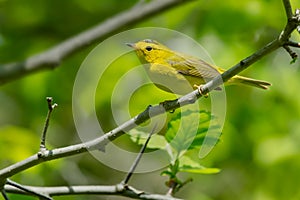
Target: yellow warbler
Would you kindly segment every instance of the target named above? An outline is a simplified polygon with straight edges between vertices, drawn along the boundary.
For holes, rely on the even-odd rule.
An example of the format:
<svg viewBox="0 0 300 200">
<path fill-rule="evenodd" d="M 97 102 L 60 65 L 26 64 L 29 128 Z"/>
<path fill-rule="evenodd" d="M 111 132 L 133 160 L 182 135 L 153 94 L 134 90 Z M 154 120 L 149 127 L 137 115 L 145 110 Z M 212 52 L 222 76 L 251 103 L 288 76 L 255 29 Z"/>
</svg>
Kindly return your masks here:
<svg viewBox="0 0 300 200">
<path fill-rule="evenodd" d="M 211 80 L 225 71 L 224 69 L 210 65 L 210 64 L 198 58 L 176 52 L 154 40 L 146 39 L 135 43 L 127 43 L 127 45 L 135 49 L 136 53 L 142 64 L 144 64 L 147 74 L 157 87 L 168 92 L 172 92 L 178 94 L 185 94 L 192 91 L 192 87 L 191 86 L 204 84 L 208 81 Z M 231 84 L 244 84 L 264 89 L 267 89 L 271 84 L 267 82 L 236 75 L 227 81 Z"/>
</svg>

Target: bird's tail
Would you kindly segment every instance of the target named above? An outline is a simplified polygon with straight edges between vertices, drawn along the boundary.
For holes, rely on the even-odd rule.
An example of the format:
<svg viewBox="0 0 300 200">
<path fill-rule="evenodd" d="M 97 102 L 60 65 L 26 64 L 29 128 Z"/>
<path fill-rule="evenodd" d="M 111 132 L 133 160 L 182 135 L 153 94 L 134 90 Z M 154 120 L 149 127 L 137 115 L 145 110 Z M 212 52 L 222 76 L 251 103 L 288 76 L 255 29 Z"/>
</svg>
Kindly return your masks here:
<svg viewBox="0 0 300 200">
<path fill-rule="evenodd" d="M 263 89 L 268 89 L 271 85 L 271 83 L 264 81 L 250 78 L 236 75 L 237 76 L 235 76 L 230 80 L 228 81 L 234 84 L 243 84 L 247 85 L 252 86 Z"/>
</svg>

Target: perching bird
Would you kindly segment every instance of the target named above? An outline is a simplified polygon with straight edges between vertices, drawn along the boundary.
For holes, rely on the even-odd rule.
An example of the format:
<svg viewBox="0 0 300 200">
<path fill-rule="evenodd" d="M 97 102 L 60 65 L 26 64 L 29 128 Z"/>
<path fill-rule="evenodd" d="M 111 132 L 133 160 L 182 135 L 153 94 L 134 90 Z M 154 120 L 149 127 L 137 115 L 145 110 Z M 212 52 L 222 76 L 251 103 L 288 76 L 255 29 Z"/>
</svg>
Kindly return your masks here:
<svg viewBox="0 0 300 200">
<path fill-rule="evenodd" d="M 180 53 L 172 50 L 156 41 L 150 39 L 146 39 L 135 43 L 127 43 L 127 45 L 135 49 L 137 55 L 141 62 L 145 67 L 150 78 L 156 86 L 165 91 L 180 94 L 186 94 L 192 91 L 194 85 L 200 86 L 211 80 L 225 71 L 224 69 L 212 65 L 198 58 Z M 243 84 L 256 87 L 258 88 L 267 89 L 271 84 L 265 81 L 245 77 L 236 75 L 229 79 L 226 83 L 233 84 Z"/>
</svg>

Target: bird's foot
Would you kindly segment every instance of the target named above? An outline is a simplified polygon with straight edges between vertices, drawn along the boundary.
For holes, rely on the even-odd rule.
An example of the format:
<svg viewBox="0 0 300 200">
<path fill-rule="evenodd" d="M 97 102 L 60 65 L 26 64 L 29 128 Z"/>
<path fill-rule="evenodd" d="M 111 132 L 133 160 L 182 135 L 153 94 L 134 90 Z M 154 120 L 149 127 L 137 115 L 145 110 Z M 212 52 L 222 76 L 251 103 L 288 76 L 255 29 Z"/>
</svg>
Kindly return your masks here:
<svg viewBox="0 0 300 200">
<path fill-rule="evenodd" d="M 202 86 L 204 85 L 196 85 L 195 83 L 193 87 L 198 89 L 198 92 L 203 96 L 206 98 L 210 95 L 207 93 L 205 95 L 202 89 Z"/>
</svg>

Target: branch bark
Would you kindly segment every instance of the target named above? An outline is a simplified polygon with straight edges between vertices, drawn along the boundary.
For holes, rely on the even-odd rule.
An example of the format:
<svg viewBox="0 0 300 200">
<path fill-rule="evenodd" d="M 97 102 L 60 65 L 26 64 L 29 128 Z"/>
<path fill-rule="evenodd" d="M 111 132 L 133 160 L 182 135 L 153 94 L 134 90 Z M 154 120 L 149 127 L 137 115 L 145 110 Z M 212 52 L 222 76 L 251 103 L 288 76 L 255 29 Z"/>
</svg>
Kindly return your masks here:
<svg viewBox="0 0 300 200">
<path fill-rule="evenodd" d="M 96 42 L 104 39 L 108 36 L 127 27 L 152 16 L 159 13 L 176 6 L 190 1 L 192 0 L 165 0 L 163 1 L 155 0 L 148 3 L 144 3 L 134 6 L 130 9 L 115 16 L 92 28 L 72 37 L 57 45 L 39 54 L 33 56 L 23 61 L 19 62 L 9 63 L 0 65 L 0 85 L 16 79 L 20 78 L 37 71 L 48 69 L 52 69 L 60 65 L 63 60 L 76 52 Z"/>
<path fill-rule="evenodd" d="M 292 18 L 293 13 L 292 12 L 292 8 L 290 2 L 290 0 L 283 0 L 283 2 L 287 18 L 289 19 Z"/>
<path fill-rule="evenodd" d="M 287 23 L 284 29 L 279 36 L 279 37 L 274 40 L 265 46 L 248 57 L 242 60 L 231 68 L 223 73 L 221 77 L 217 77 L 203 86 L 202 89 L 203 94 L 206 94 L 216 88 L 221 84 L 222 84 L 222 81 L 225 82 L 231 78 L 247 68 L 251 65 L 259 60 L 263 57 L 281 47 L 283 47 L 286 45 L 290 46 L 291 42 L 289 39 L 293 31 L 297 29 L 297 28 L 300 24 L 300 16 L 299 12 L 296 12 L 294 16 L 292 13 L 292 9 L 289 0 L 283 0 L 283 2 L 287 18 Z M 294 41 L 293 44 L 295 43 Z"/>
<path fill-rule="evenodd" d="M 76 195 L 83 194 L 89 194 L 108 195 L 112 195 L 123 196 L 132 198 L 136 199 L 153 200 L 182 200 L 171 196 L 146 193 L 142 191 L 137 190 L 133 188 L 124 186 L 125 185 L 94 185 L 72 186 L 49 187 L 22 186 L 28 189 L 28 190 L 35 191 L 42 194 L 50 196 Z M 6 192 L 18 194 L 22 194 L 31 195 L 17 188 L 7 185 L 4 188 Z"/>
<path fill-rule="evenodd" d="M 281 47 L 287 43 L 291 33 L 293 32 L 300 23 L 300 17 L 298 16 L 299 21 L 296 22 L 289 20 L 285 28 L 278 38 L 273 41 L 250 56 L 242 60 L 237 64 L 222 74 L 221 77 L 217 77 L 202 86 L 202 93 L 200 94 L 198 89 L 173 101 L 168 101 L 168 102 L 147 108 L 143 112 L 102 136 L 93 140 L 87 142 L 69 146 L 46 151 L 42 157 L 38 153 L 22 161 L 0 170 L 0 181 L 16 174 L 24 170 L 43 162 L 77 154 L 90 150 L 102 148 L 110 141 L 120 136 L 125 132 L 134 128 L 138 125 L 146 121 L 152 117 L 154 117 L 164 113 L 195 102 L 199 98 L 203 95 L 216 88 L 221 84 L 250 66 L 252 64 L 268 54 Z"/>
<path fill-rule="evenodd" d="M 288 21 L 284 29 L 277 39 L 276 39 L 248 57 L 242 60 L 224 73 L 219 77 L 216 78 L 202 86 L 201 92 L 200 94 L 198 89 L 174 101 L 170 101 L 146 109 L 141 113 L 113 130 L 102 136 L 93 140 L 83 143 L 65 147 L 45 151 L 43 154 L 36 154 L 22 161 L 0 170 L 0 183 L 4 183 L 7 178 L 38 164 L 44 162 L 51 160 L 69 156 L 95 149 L 102 148 L 112 140 L 121 135 L 125 132 L 132 129 L 142 123 L 153 117 L 157 116 L 161 114 L 195 102 L 199 98 L 203 95 L 216 88 L 221 84 L 242 71 L 263 57 L 279 48 L 289 44 L 289 39 L 291 34 L 300 24 L 300 16 L 299 12 L 294 15 L 290 15 L 291 10 L 288 0 L 283 0 L 287 15 Z M 46 65 L 34 65 L 33 62 L 28 62 L 32 65 L 28 65 L 17 63 L 11 72 L 5 68 L 0 71 L 0 77 L 2 77 L 6 69 L 10 78 L 4 80 L 10 80 L 13 78 L 19 77 L 25 75 L 22 73 L 25 69 L 25 74 L 29 73 L 42 68 Z M 75 49 L 69 48 L 70 43 L 69 42 L 73 40 L 76 41 L 76 37 L 63 43 L 62 46 L 66 45 L 66 50 L 62 52 L 56 47 L 49 51 L 51 56 L 52 51 L 56 53 L 63 53 L 58 57 L 61 59 L 74 52 L 76 48 Z M 62 190 L 61 195 L 68 192 L 70 195 L 70 187 L 60 187 L 55 191 Z M 47 60 L 47 51 L 43 56 L 31 58 L 36 61 Z M 77 190 L 79 195 L 81 190 L 88 189 L 81 186 L 75 187 L 71 187 L 72 191 Z M 81 47 L 86 45 L 78 40 L 75 44 Z M 168 2 L 172 5 L 170 2 L 181 2 L 183 1 L 168 0 L 159 2 Z M 116 190 L 112 186 L 108 186 L 107 191 L 112 190 Z M 7 192 L 12 190 L 6 184 Z M 145 198 L 143 199 L 164 199 L 162 198 Z M 54 189 L 52 188 L 42 188 L 46 189 Z M 46 57 L 46 60 L 41 59 Z M 99 192 L 102 188 L 98 189 Z M 93 33 L 93 30 L 92 32 L 86 35 Z M 95 39 L 100 37 L 94 37 Z M 142 198 L 140 195 L 138 198 Z"/>
</svg>

